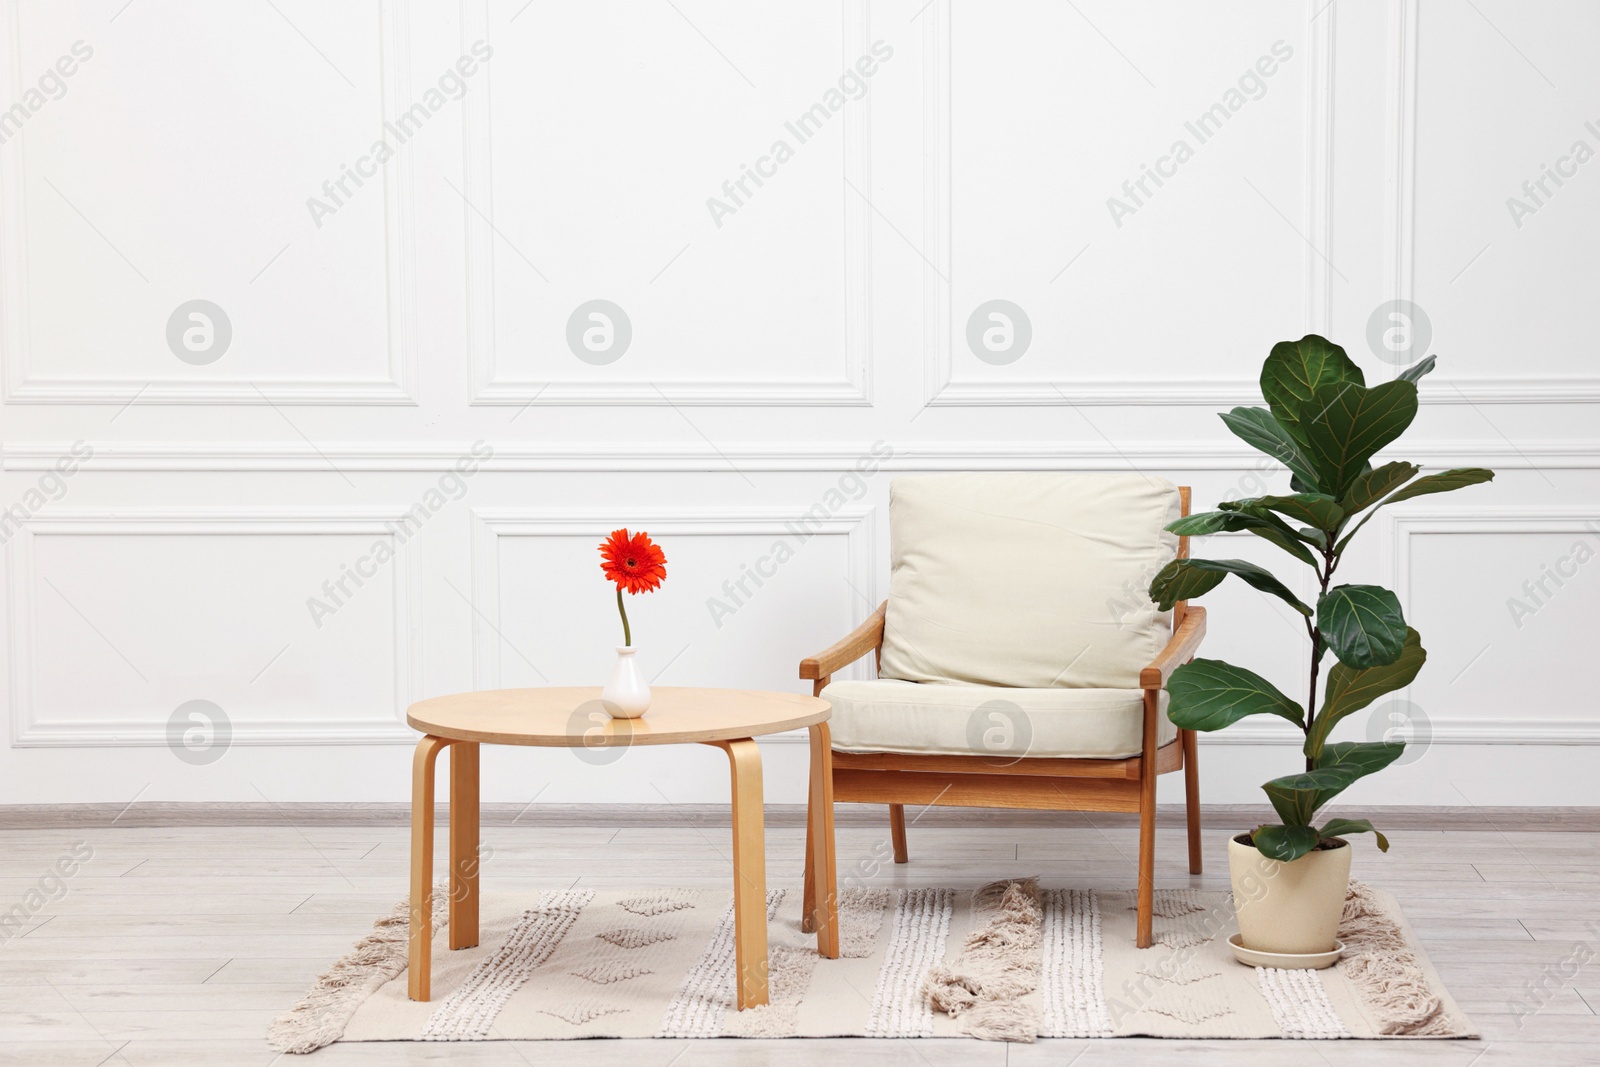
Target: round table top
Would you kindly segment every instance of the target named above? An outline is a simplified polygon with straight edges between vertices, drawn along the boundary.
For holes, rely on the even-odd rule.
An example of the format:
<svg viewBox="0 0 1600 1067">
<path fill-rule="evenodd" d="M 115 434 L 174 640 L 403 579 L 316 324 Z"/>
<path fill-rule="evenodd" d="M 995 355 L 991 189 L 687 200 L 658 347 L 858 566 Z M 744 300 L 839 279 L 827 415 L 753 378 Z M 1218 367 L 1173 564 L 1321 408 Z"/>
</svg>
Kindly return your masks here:
<svg viewBox="0 0 1600 1067">
<path fill-rule="evenodd" d="M 816 697 L 788 693 L 714 688 L 652 687 L 652 704 L 645 714 L 637 719 L 612 719 L 600 701 L 600 687 L 548 687 L 470 692 L 428 699 L 412 705 L 406 714 L 409 725 L 427 734 L 448 739 L 510 745 L 593 748 L 620 745 L 651 745 L 735 740 L 786 731 L 827 721 L 830 713 L 829 702 Z"/>
</svg>

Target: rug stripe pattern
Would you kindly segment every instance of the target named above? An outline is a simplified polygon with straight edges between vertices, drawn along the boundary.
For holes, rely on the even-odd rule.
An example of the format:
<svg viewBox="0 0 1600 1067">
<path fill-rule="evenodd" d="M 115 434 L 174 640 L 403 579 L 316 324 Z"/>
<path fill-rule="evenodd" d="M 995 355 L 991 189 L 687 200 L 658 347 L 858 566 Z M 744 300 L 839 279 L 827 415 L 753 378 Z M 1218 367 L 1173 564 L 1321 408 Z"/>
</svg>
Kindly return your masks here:
<svg viewBox="0 0 1600 1067">
<path fill-rule="evenodd" d="M 1305 969 L 1255 968 L 1261 991 L 1286 1039 L 1326 1039 L 1349 1038 L 1351 1034 L 1335 1010 L 1317 971 Z"/>
<path fill-rule="evenodd" d="M 532 972 L 547 960 L 594 897 L 593 889 L 545 892 L 535 907 L 524 912 L 500 948 L 486 960 L 430 1015 L 420 1035 L 422 1040 L 457 1040 L 487 1037 L 504 1004 L 528 979 Z"/>
<path fill-rule="evenodd" d="M 1057 889 L 1044 892 L 1044 910 L 1042 988 L 1043 1010 L 1041 1036 L 1056 1038 L 1108 1037 L 1113 1032 L 1103 989 L 1104 966 L 1100 908 L 1096 892 L 1089 890 Z"/>
<path fill-rule="evenodd" d="M 723 912 L 710 939 L 697 962 L 691 969 L 664 1013 L 657 1036 L 665 1038 L 701 1038 L 718 1036 L 722 1031 L 726 1013 L 734 1006 L 736 970 L 736 924 L 733 905 L 731 901 Z M 767 916 L 770 923 L 785 894 L 785 889 L 769 890 L 767 897 Z"/>
<path fill-rule="evenodd" d="M 919 888 L 899 891 L 886 956 L 880 973 L 865 1032 L 868 1037 L 931 1037 L 933 1030 L 932 1008 L 923 994 L 923 986 L 932 967 L 944 958 L 955 894 L 953 890 L 942 888 Z"/>
</svg>

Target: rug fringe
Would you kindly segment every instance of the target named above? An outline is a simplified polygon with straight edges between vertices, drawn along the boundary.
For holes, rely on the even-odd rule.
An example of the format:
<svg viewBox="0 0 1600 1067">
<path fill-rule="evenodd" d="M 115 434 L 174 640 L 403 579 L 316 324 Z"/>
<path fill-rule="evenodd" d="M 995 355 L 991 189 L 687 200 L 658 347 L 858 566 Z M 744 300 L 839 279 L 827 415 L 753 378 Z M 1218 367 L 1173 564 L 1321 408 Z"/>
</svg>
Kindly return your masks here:
<svg viewBox="0 0 1600 1067">
<path fill-rule="evenodd" d="M 1454 1036 L 1458 1032 L 1446 1015 L 1443 1004 L 1399 927 L 1372 889 L 1364 883 L 1351 880 L 1338 935 L 1346 948 L 1341 966 L 1358 995 L 1375 1019 L 1379 1033 L 1388 1036 Z"/>
<path fill-rule="evenodd" d="M 318 979 L 309 994 L 269 1027 L 268 1042 L 275 1051 L 294 1054 L 311 1053 L 340 1039 L 351 1017 L 368 995 L 407 967 L 410 929 L 409 899 L 398 902 L 389 914 L 375 921 L 373 931 Z M 433 897 L 433 921 L 435 932 L 446 927 L 448 919 L 448 894 L 445 886 L 436 888 Z"/>
<path fill-rule="evenodd" d="M 975 913 L 989 913 L 988 921 L 975 927 L 965 940 L 963 954 L 950 966 L 936 965 L 930 972 L 921 991 L 934 1009 L 953 1017 L 963 1017 L 965 1033 L 983 1040 L 1035 1042 L 1040 1025 L 1039 1012 L 1024 999 L 1040 985 L 1040 948 L 1043 938 L 1043 910 L 1037 878 L 992 882 L 975 891 L 972 902 Z"/>
</svg>

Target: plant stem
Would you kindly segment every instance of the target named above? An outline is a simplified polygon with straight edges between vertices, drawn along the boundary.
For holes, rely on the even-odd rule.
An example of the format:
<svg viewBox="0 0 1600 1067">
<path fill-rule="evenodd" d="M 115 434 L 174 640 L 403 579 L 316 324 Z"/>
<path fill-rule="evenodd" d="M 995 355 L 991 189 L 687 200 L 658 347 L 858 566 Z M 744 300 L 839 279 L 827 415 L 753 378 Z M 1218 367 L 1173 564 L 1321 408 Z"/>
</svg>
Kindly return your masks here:
<svg viewBox="0 0 1600 1067">
<path fill-rule="evenodd" d="M 1305 731 L 1309 739 L 1317 716 L 1317 698 L 1322 648 L 1322 638 L 1319 625 L 1311 628 L 1312 656 L 1310 675 L 1310 684 Z M 1318 569 L 1321 595 L 1326 595 L 1337 563 L 1329 546 L 1323 549 L 1324 566 Z M 1315 769 L 1316 760 L 1308 755 L 1306 759 L 1306 768 L 1308 772 Z M 1326 533 L 1326 544 L 1332 545 L 1332 533 Z"/>
<path fill-rule="evenodd" d="M 622 587 L 619 585 L 617 589 L 617 604 L 621 618 L 624 630 L 625 646 L 631 646 L 631 633 L 624 603 Z"/>
<path fill-rule="evenodd" d="M 1305 733 L 1309 739 L 1315 720 L 1317 690 L 1320 664 L 1321 642 L 1320 629 L 1313 631 L 1312 648 L 1312 659 L 1310 675 L 1310 693 L 1308 701 L 1308 714 L 1306 722 Z M 1307 772 L 1315 770 L 1316 761 L 1309 754 L 1306 758 L 1306 768 Z"/>
</svg>

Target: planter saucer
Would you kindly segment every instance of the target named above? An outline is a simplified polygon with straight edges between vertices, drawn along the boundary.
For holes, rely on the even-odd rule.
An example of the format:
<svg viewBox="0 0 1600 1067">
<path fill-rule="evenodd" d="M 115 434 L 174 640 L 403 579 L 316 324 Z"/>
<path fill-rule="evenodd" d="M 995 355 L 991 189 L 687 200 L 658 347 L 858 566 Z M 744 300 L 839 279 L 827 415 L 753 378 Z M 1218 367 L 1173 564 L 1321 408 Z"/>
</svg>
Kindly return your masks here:
<svg viewBox="0 0 1600 1067">
<path fill-rule="evenodd" d="M 1250 949 L 1242 945 L 1239 932 L 1228 937 L 1228 943 L 1235 957 L 1239 962 L 1248 966 L 1287 969 L 1324 969 L 1334 964 L 1340 957 L 1344 947 L 1342 942 L 1335 940 L 1333 949 L 1319 953 L 1297 954 L 1273 953 Z"/>
</svg>

